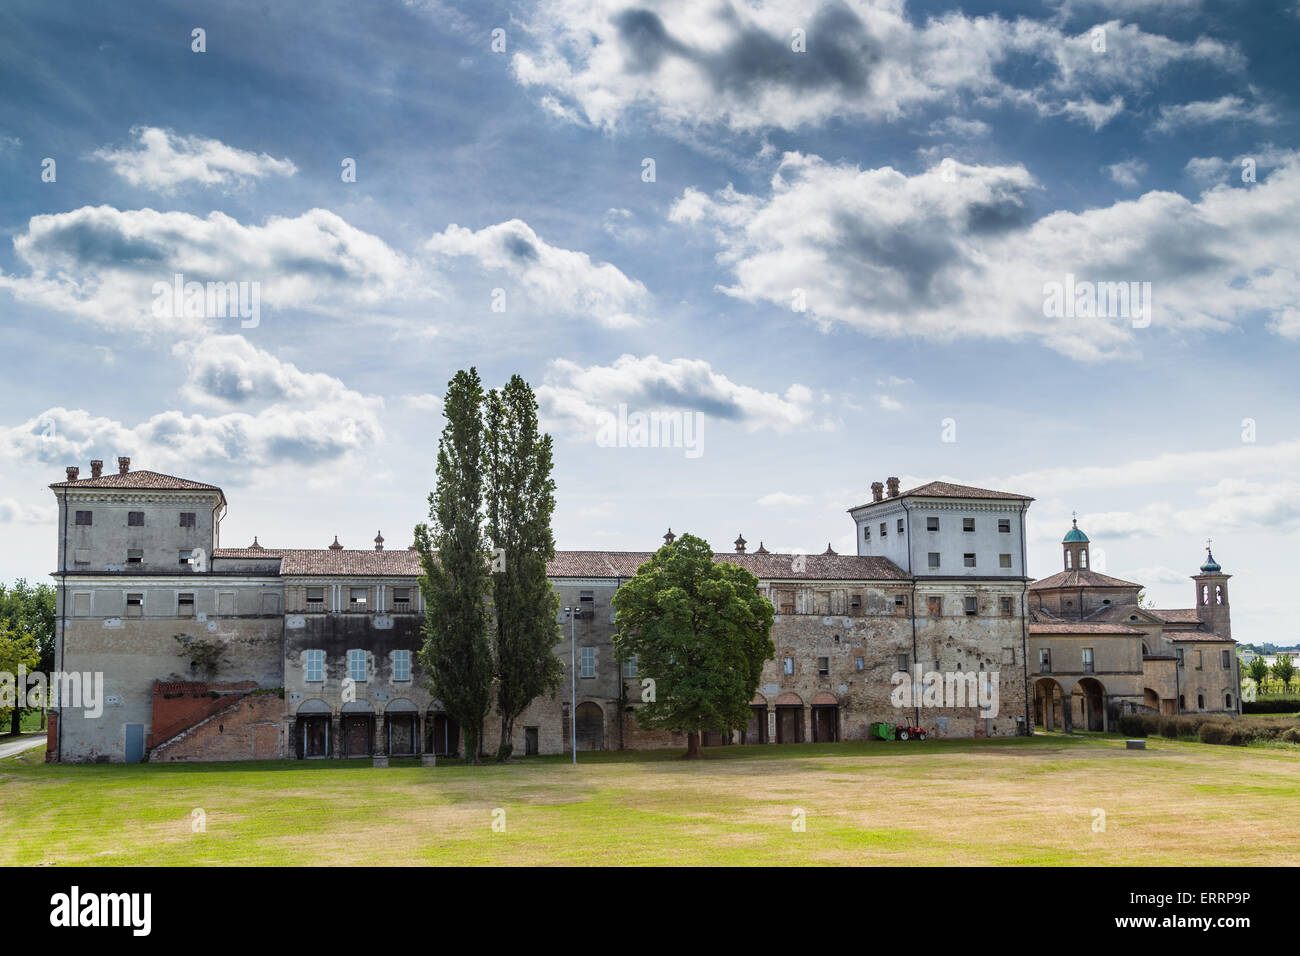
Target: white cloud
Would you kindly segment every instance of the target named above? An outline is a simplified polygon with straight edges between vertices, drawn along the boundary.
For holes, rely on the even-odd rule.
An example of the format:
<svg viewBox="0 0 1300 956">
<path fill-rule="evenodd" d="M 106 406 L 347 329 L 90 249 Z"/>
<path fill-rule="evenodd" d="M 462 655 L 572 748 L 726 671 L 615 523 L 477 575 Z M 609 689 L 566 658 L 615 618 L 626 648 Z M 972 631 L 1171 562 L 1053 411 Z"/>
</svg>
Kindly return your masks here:
<svg viewBox="0 0 1300 956">
<path fill-rule="evenodd" d="M 651 8 L 637 0 L 546 0 L 535 5 L 526 26 L 530 44 L 511 59 L 515 77 L 522 85 L 540 89 L 547 109 L 608 129 L 618 126 L 630 111 L 648 109 L 661 123 L 681 129 L 717 125 L 747 132 L 773 126 L 788 129 L 845 119 L 892 121 L 928 105 L 970 102 L 983 106 L 1012 104 L 1100 125 L 1123 106 L 1117 91 L 1143 91 L 1168 67 L 1179 62 L 1239 70 L 1243 60 L 1236 50 L 1205 36 L 1189 42 L 1176 41 L 1115 20 L 1099 25 L 1106 30 L 1106 53 L 1094 53 L 1091 30 L 1072 36 L 1052 22 L 946 13 L 913 23 L 900 0 L 774 0 L 761 4 L 703 4 L 687 0 L 664 0 Z M 1015 86 L 1003 68 L 1013 57 L 1035 64 L 1039 77 L 1034 86 Z M 806 52 L 797 52 L 794 29 L 804 30 Z"/>
<path fill-rule="evenodd" d="M 1156 132 L 1169 133 L 1185 127 L 1207 125 L 1226 121 L 1252 123 L 1260 125 L 1274 125 L 1278 120 L 1277 113 L 1271 105 L 1261 102 L 1250 105 L 1240 96 L 1226 95 L 1211 101 L 1199 101 L 1176 105 L 1165 105 L 1160 108 L 1159 116 L 1153 127 Z"/>
<path fill-rule="evenodd" d="M 881 394 L 875 397 L 876 404 L 883 410 L 890 411 L 897 411 L 902 409 L 902 404 L 896 400 L 886 395 Z"/>
<path fill-rule="evenodd" d="M 1128 187 L 1136 187 L 1141 176 L 1145 174 L 1148 168 L 1147 163 L 1139 159 L 1133 158 L 1102 167 L 1109 175 L 1114 182 L 1120 185 Z"/>
<path fill-rule="evenodd" d="M 0 285 L 24 302 L 76 315 L 101 326 L 189 333 L 212 323 L 240 321 L 236 319 L 155 316 L 155 283 L 171 285 L 177 272 L 188 282 L 258 282 L 261 311 L 292 308 L 352 316 L 416 295 L 426 298 L 437 294 L 420 270 L 379 238 L 355 228 L 327 209 L 314 209 L 294 218 L 271 217 L 263 226 L 245 225 L 216 210 L 203 219 L 187 213 L 86 206 L 69 212 L 35 216 L 13 240 L 16 257 L 28 268 L 27 276 L 0 275 Z"/>
<path fill-rule="evenodd" d="M 418 411 L 442 414 L 443 398 L 433 393 L 422 393 L 403 396 L 402 401 L 409 407 Z"/>
<path fill-rule="evenodd" d="M 719 290 L 742 300 L 790 307 L 793 289 L 805 290 L 807 317 L 824 327 L 838 322 L 880 336 L 912 336 L 934 340 L 1031 338 L 1075 358 L 1138 357 L 1142 340 L 1161 330 L 1221 330 L 1261 312 L 1282 332 L 1294 328 L 1291 310 L 1300 298 L 1300 272 L 1290 252 L 1300 240 L 1300 154 L 1294 152 L 1250 189 L 1215 187 L 1194 200 L 1173 192 L 1151 191 L 1136 199 L 1080 212 L 1057 211 L 1041 216 L 1032 209 L 1038 181 L 1022 166 L 938 165 L 910 176 L 889 167 L 865 170 L 795 153 L 784 155 L 766 196 L 741 193 L 730 185 L 709 197 L 688 188 L 670 212 L 672 222 L 712 227 L 720 247 L 719 262 L 732 270 L 734 283 Z M 1151 282 L 1154 306 L 1149 328 L 1137 335 L 1132 317 L 1078 318 L 1045 316 L 1045 282 L 1064 283 L 1067 274 L 1087 282 Z"/>
<path fill-rule="evenodd" d="M 113 149 L 101 148 L 93 156 L 110 164 L 115 173 L 133 185 L 148 188 L 165 194 L 174 192 L 177 186 L 191 182 L 206 186 L 235 185 L 270 176 L 290 177 L 298 171 L 289 159 L 277 159 L 265 153 L 259 154 L 234 148 L 214 139 L 192 136 L 180 136 L 169 130 L 146 126 L 133 128 L 131 132 L 139 142 L 136 148 Z"/>
<path fill-rule="evenodd" d="M 775 492 L 762 496 L 756 500 L 759 507 L 772 508 L 790 508 L 808 504 L 811 499 L 805 495 L 799 495 L 782 492 Z"/>
<path fill-rule="evenodd" d="M 43 506 L 20 502 L 15 498 L 0 498 L 0 523 L 37 524 L 49 525 L 57 518 L 57 507 L 50 505 Z"/>
<path fill-rule="evenodd" d="M 524 221 L 514 219 L 475 231 L 453 224 L 427 241 L 425 249 L 435 258 L 472 257 L 484 270 L 503 273 L 519 285 L 527 302 L 544 310 L 590 316 L 604 326 L 616 328 L 639 325 L 651 301 L 643 283 L 629 277 L 609 263 L 593 263 L 587 254 L 546 244 Z M 510 291 L 507 287 L 506 308 L 510 308 Z"/>
<path fill-rule="evenodd" d="M 678 358 L 666 362 L 653 355 L 638 357 L 624 354 L 610 366 L 595 365 L 584 367 L 565 359 L 553 360 L 545 383 L 536 390 L 540 408 L 549 423 L 582 434 L 593 433 L 601 415 L 616 415 L 620 404 L 627 405 L 629 412 L 676 409 L 702 412 L 708 419 L 734 422 L 751 431 L 770 429 L 781 433 L 806 424 L 812 419 L 812 391 L 799 383 L 789 386 L 783 396 L 734 382 L 702 360 Z"/>
</svg>

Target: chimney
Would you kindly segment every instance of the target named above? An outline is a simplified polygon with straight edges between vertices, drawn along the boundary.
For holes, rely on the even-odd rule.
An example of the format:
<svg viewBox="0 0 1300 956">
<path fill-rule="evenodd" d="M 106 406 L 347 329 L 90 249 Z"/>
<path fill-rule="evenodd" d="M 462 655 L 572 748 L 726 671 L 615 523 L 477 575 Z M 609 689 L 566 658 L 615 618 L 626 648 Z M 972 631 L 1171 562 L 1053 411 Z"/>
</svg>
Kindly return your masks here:
<svg viewBox="0 0 1300 956">
<path fill-rule="evenodd" d="M 98 478 L 102 476 L 103 460 L 93 460 L 90 462 L 91 470 L 91 478 Z"/>
<path fill-rule="evenodd" d="M 119 474 L 123 475 L 128 474 L 131 460 L 129 457 L 118 457 Z"/>
<path fill-rule="evenodd" d="M 328 546 L 330 550 L 343 550 L 344 546 L 339 543 L 337 535 L 336 535 L 332 544 Z"/>
<path fill-rule="evenodd" d="M 899 478 L 895 477 L 889 477 L 886 481 L 887 484 L 888 496 L 892 498 L 899 496 Z"/>
<path fill-rule="evenodd" d="M 734 543 L 736 553 L 743 554 L 746 552 L 746 547 L 747 543 L 742 534 L 740 534 Z"/>
<path fill-rule="evenodd" d="M 74 482 L 78 480 L 79 470 L 78 466 L 68 466 L 66 469 L 66 480 L 70 482 Z"/>
<path fill-rule="evenodd" d="M 382 532 L 377 532 L 377 536 L 374 540 L 374 549 L 377 551 L 383 551 L 384 547 L 384 540 L 382 536 Z"/>
<path fill-rule="evenodd" d="M 884 485 L 880 482 L 872 482 L 871 488 L 872 492 L 872 498 L 873 502 L 882 502 Z"/>
</svg>

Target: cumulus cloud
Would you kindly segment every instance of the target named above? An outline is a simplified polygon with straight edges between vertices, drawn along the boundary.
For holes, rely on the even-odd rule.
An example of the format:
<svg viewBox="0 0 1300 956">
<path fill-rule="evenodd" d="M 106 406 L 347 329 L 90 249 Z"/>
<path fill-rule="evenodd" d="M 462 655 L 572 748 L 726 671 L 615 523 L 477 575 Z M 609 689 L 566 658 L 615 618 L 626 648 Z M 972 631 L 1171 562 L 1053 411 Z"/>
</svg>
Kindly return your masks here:
<svg viewBox="0 0 1300 956">
<path fill-rule="evenodd" d="M 653 355 L 638 357 L 624 354 L 610 366 L 595 365 L 584 367 L 565 359 L 552 360 L 546 383 L 537 388 L 538 403 L 549 424 L 577 433 L 593 434 L 602 416 L 617 415 L 620 403 L 626 405 L 629 412 L 674 409 L 700 412 L 710 418 L 733 422 L 751 431 L 769 429 L 783 433 L 811 421 L 813 398 L 810 388 L 795 383 L 782 395 L 735 383 L 704 360 L 679 358 L 666 362 Z"/>
<path fill-rule="evenodd" d="M 271 217 L 264 226 L 246 225 L 216 210 L 204 218 L 185 213 L 86 206 L 69 212 L 35 216 L 13 240 L 15 256 L 28 270 L 26 275 L 0 275 L 0 288 L 7 288 L 20 300 L 77 316 L 108 327 L 191 332 L 229 319 L 155 314 L 158 295 L 154 287 L 171 286 L 178 272 L 189 282 L 259 282 L 261 309 L 297 308 L 333 314 L 349 314 L 382 307 L 413 294 L 436 295 L 421 271 L 379 238 L 355 228 L 327 209 L 314 209 L 294 218 Z"/>
<path fill-rule="evenodd" d="M 403 396 L 402 400 L 405 405 L 417 411 L 441 414 L 443 407 L 443 398 L 433 393 L 422 393 Z"/>
<path fill-rule="evenodd" d="M 57 507 L 52 505 L 41 506 L 19 501 L 13 498 L 0 498 L 0 523 L 33 524 L 42 524 L 47 525 L 53 522 L 57 515 Z"/>
<path fill-rule="evenodd" d="M 688 188 L 669 212 L 673 222 L 712 228 L 720 249 L 718 260 L 732 271 L 735 281 L 719 290 L 744 301 L 806 306 L 807 317 L 825 327 L 838 322 L 881 336 L 915 336 L 934 340 L 1034 338 L 1067 355 L 1086 360 L 1139 355 L 1141 316 L 1084 318 L 1045 315 L 1046 283 L 1064 283 L 1068 274 L 1090 283 L 1152 283 L 1151 328 L 1223 330 L 1245 317 L 1262 312 L 1279 332 L 1294 327 L 1287 313 L 1300 298 L 1300 273 L 1290 252 L 1300 235 L 1300 153 L 1293 153 L 1250 189 L 1215 187 L 1193 200 L 1173 192 L 1151 191 L 1134 200 L 1079 212 L 1059 211 L 1040 216 L 1032 207 L 1039 184 L 1024 167 L 942 163 L 911 176 L 889 167 L 865 170 L 795 153 L 785 154 L 765 195 L 743 194 L 730 185 L 710 196 Z"/>
<path fill-rule="evenodd" d="M 338 378 L 322 373 L 308 373 L 256 347 L 241 335 L 215 335 L 175 345 L 173 352 L 188 361 L 188 375 L 181 393 L 193 402 L 224 407 L 246 407 L 259 403 L 286 403 L 303 406 L 366 400 L 363 396 L 346 388 Z"/>
<path fill-rule="evenodd" d="M 103 148 L 93 152 L 94 158 L 109 163 L 115 173 L 131 184 L 169 194 L 182 184 L 193 183 L 205 186 L 236 185 L 271 176 L 290 177 L 298 171 L 289 159 L 277 159 L 265 153 L 258 154 L 229 146 L 216 139 L 178 135 L 170 130 L 145 126 L 132 128 L 131 133 L 137 140 L 137 146 L 119 149 Z"/>
<path fill-rule="evenodd" d="M 475 231 L 453 224 L 427 241 L 425 248 L 437 260 L 459 257 L 471 257 L 487 272 L 502 273 L 518 285 L 528 303 L 542 310 L 589 316 L 608 328 L 639 325 L 649 304 L 649 294 L 642 283 L 629 277 L 610 263 L 594 263 L 586 253 L 560 248 L 546 243 L 524 221 L 513 219 Z M 510 290 L 506 288 L 508 309 Z"/>
<path fill-rule="evenodd" d="M 1226 95 L 1214 100 L 1162 106 L 1153 128 L 1155 132 L 1168 133 L 1187 127 L 1207 125 L 1220 122 L 1241 122 L 1262 125 L 1272 125 L 1278 121 L 1277 113 L 1270 104 L 1259 102 L 1249 105 L 1242 97 L 1234 95 Z"/>
<path fill-rule="evenodd" d="M 1141 176 L 1145 174 L 1148 168 L 1147 162 L 1134 158 L 1101 167 L 1108 174 L 1114 182 L 1120 185 L 1132 188 L 1137 186 Z"/>
<path fill-rule="evenodd" d="M 805 505 L 812 501 L 808 495 L 799 495 L 782 492 L 775 492 L 759 497 L 756 502 L 760 507 L 787 508 Z"/>
<path fill-rule="evenodd" d="M 1106 33 L 1106 53 L 1095 53 L 1092 29 L 1072 36 L 1053 22 L 947 13 L 913 23 L 901 0 L 776 0 L 761 4 L 667 0 L 650 6 L 638 0 L 545 0 L 534 7 L 526 27 L 532 44 L 512 58 L 513 73 L 521 85 L 538 88 L 556 116 L 564 109 L 587 124 L 615 128 L 631 110 L 646 109 L 665 124 L 681 128 L 714 125 L 747 131 L 776 126 L 787 130 L 844 118 L 890 122 L 927 105 L 965 100 L 983 106 L 1013 104 L 1098 125 L 1123 106 L 1115 95 L 1124 90 L 1143 91 L 1167 67 L 1178 62 L 1238 70 L 1243 63 L 1238 51 L 1206 36 L 1182 43 L 1117 20 L 1098 25 Z M 1036 80 L 1032 85 L 1010 79 L 1030 71 L 1008 68 L 1031 63 Z"/>
</svg>

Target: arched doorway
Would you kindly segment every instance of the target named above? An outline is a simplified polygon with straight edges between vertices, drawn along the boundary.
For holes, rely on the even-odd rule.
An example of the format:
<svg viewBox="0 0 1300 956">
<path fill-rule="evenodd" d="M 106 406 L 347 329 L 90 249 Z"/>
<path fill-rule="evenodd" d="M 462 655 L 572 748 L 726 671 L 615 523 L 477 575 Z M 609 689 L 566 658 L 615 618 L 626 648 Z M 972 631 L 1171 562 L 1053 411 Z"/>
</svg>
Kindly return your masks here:
<svg viewBox="0 0 1300 956">
<path fill-rule="evenodd" d="M 582 750 L 603 750 L 604 738 L 604 720 L 603 711 L 600 706 L 589 701 L 578 704 L 576 712 L 576 725 L 577 749 Z"/>
<path fill-rule="evenodd" d="M 751 718 L 741 737 L 741 744 L 766 744 L 768 740 L 768 711 L 767 700 L 762 694 L 756 693 L 751 703 Z"/>
<path fill-rule="evenodd" d="M 460 738 L 458 724 L 449 715 L 439 710 L 431 710 L 426 721 L 427 730 L 426 741 L 426 752 L 441 757 L 453 757 L 458 755 Z"/>
<path fill-rule="evenodd" d="M 831 694 L 823 692 L 815 695 L 811 702 L 812 714 L 812 742 L 837 742 L 839 738 L 839 705 L 837 699 Z"/>
<path fill-rule="evenodd" d="M 331 747 L 330 734 L 330 727 L 332 712 L 328 704 L 318 699 L 306 699 L 300 704 L 295 715 L 294 743 L 296 755 L 299 759 L 322 758 L 329 756 Z"/>
<path fill-rule="evenodd" d="M 398 699 L 388 703 L 384 713 L 384 735 L 388 754 L 396 756 L 415 756 L 418 737 L 417 726 L 418 709 L 413 702 L 405 699 Z"/>
<path fill-rule="evenodd" d="M 1144 706 L 1158 713 L 1160 710 L 1160 698 L 1158 693 L 1154 690 L 1150 688 L 1144 688 Z"/>
<path fill-rule="evenodd" d="M 371 704 L 366 701 L 351 701 L 343 705 L 341 720 L 341 756 L 346 757 L 364 757 L 372 755 L 375 736 L 376 715 Z"/>
<path fill-rule="evenodd" d="M 785 692 L 777 698 L 775 706 L 777 722 L 777 743 L 793 743 L 804 742 L 804 707 L 801 697 L 791 692 Z"/>
<path fill-rule="evenodd" d="M 1105 693 L 1103 685 L 1097 679 L 1089 677 L 1080 679 L 1071 693 L 1073 722 L 1082 730 L 1099 732 L 1106 730 Z"/>
<path fill-rule="evenodd" d="M 1053 678 L 1041 678 L 1034 684 L 1034 723 L 1047 731 L 1068 730 L 1065 724 L 1067 713 L 1064 703 L 1064 697 L 1061 687 Z"/>
</svg>

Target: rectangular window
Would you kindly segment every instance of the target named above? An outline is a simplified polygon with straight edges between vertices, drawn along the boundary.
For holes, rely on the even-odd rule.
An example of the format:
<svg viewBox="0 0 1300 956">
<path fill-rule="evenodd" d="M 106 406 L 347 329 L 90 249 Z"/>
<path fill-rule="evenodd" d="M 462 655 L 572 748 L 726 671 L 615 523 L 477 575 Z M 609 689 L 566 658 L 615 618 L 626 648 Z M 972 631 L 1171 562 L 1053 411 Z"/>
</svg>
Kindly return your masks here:
<svg viewBox="0 0 1300 956">
<path fill-rule="evenodd" d="M 940 530 L 939 523 L 939 518 L 936 516 L 929 516 L 927 519 L 927 531 L 932 532 L 937 532 Z"/>
<path fill-rule="evenodd" d="M 623 661 L 623 677 L 626 679 L 635 679 L 637 676 L 637 654 L 631 654 Z"/>
<path fill-rule="evenodd" d="M 972 516 L 967 518 L 963 518 L 963 532 L 975 532 L 975 520 Z"/>
<path fill-rule="evenodd" d="M 179 592 L 177 598 L 178 616 L 183 617 L 193 617 L 195 612 L 195 596 L 193 592 Z"/>
<path fill-rule="evenodd" d="M 355 588 L 350 588 L 349 595 L 349 604 L 352 610 L 366 610 L 368 599 L 368 588 Z"/>
<path fill-rule="evenodd" d="M 324 601 L 324 587 L 308 587 L 306 590 L 306 600 L 309 605 L 323 605 Z"/>
<path fill-rule="evenodd" d="M 187 566 L 191 564 L 193 553 L 191 549 L 183 549 L 178 552 L 178 564 Z"/>
<path fill-rule="evenodd" d="M 973 596 L 969 596 L 964 599 L 964 609 L 966 616 L 973 616 L 977 615 L 978 607 L 977 597 Z"/>
<path fill-rule="evenodd" d="M 863 530 L 863 534 L 864 540 L 870 540 L 871 534 L 870 527 L 864 525 Z"/>
<path fill-rule="evenodd" d="M 1203 659 L 1203 652 L 1198 648 L 1195 652 L 1196 656 L 1195 660 L 1196 660 L 1195 668 L 1199 670 L 1202 669 Z"/>
<path fill-rule="evenodd" d="M 142 616 L 143 604 L 143 593 L 127 593 L 125 600 L 125 615 L 136 617 Z"/>
<path fill-rule="evenodd" d="M 818 657 L 818 674 L 822 677 L 829 677 L 829 657 Z"/>
<path fill-rule="evenodd" d="M 78 510 L 76 513 L 75 524 L 79 526 L 88 526 L 92 525 L 92 512 L 88 511 Z"/>
<path fill-rule="evenodd" d="M 1231 668 L 1230 653 L 1227 649 L 1226 650 L 1221 651 L 1221 667 L 1226 670 Z"/>
<path fill-rule="evenodd" d="M 930 617 L 938 617 L 942 616 L 943 601 L 941 596 L 930 596 L 927 600 L 927 612 Z"/>
<path fill-rule="evenodd" d="M 855 670 L 860 671 L 865 671 L 865 661 L 864 657 L 859 656 L 854 659 L 855 666 Z"/>
<path fill-rule="evenodd" d="M 936 569 L 940 567 L 941 563 L 940 554 L 939 552 L 928 552 L 928 567 L 932 569 Z"/>
<path fill-rule="evenodd" d="M 231 616 L 235 614 L 236 604 L 236 596 L 235 592 L 219 592 L 217 599 L 217 614 L 221 616 Z"/>
<path fill-rule="evenodd" d="M 788 656 L 783 658 L 783 673 L 786 675 L 793 675 L 795 671 L 795 667 L 794 658 Z"/>
<path fill-rule="evenodd" d="M 862 596 L 859 594 L 852 594 L 850 602 L 850 607 L 856 609 L 861 607 L 862 601 Z"/>
<path fill-rule="evenodd" d="M 879 526 L 879 530 L 881 538 L 887 536 L 887 522 L 881 522 Z"/>
<path fill-rule="evenodd" d="M 1009 553 L 1001 553 L 999 556 L 999 564 L 1000 568 L 1008 569 L 1012 567 L 1011 554 Z"/>
<path fill-rule="evenodd" d="M 138 565 L 143 563 L 143 551 L 140 549 L 129 549 L 127 553 L 127 565 Z"/>
<path fill-rule="evenodd" d="M 897 671 L 906 673 L 909 669 L 909 656 L 905 653 L 901 653 L 897 655 Z"/>
<path fill-rule="evenodd" d="M 907 595 L 896 595 L 894 599 L 894 604 L 896 608 L 901 608 L 905 609 L 907 606 Z"/>
<path fill-rule="evenodd" d="M 395 610 L 404 610 L 408 608 L 410 603 L 410 588 L 393 588 L 393 601 Z"/>
<path fill-rule="evenodd" d="M 80 567 L 89 565 L 90 561 L 90 549 L 75 549 L 74 554 L 74 565 Z"/>
<path fill-rule="evenodd" d="M 580 655 L 580 676 L 584 678 L 595 678 L 595 647 L 582 647 Z"/>
<path fill-rule="evenodd" d="M 1011 529 L 1011 523 L 1010 519 L 998 519 L 998 529 L 999 533 L 1010 533 Z"/>
<path fill-rule="evenodd" d="M 1050 648 L 1041 648 L 1039 651 L 1039 665 L 1040 673 L 1051 673 L 1052 669 L 1051 664 L 1051 652 Z"/>
<path fill-rule="evenodd" d="M 393 651 L 393 681 L 410 681 L 411 662 L 410 650 L 404 649 Z"/>
<path fill-rule="evenodd" d="M 322 682 L 324 678 L 324 651 L 317 649 L 306 650 L 305 667 L 305 682 Z"/>
<path fill-rule="evenodd" d="M 367 655 L 365 649 L 349 649 L 348 654 L 348 665 L 349 677 L 355 682 L 365 682 L 367 674 Z"/>
<path fill-rule="evenodd" d="M 1175 652 L 1177 660 L 1180 666 L 1184 664 L 1184 648 L 1176 648 Z"/>
<path fill-rule="evenodd" d="M 904 519 L 897 519 L 896 528 L 898 534 L 903 534 L 905 528 Z"/>
<path fill-rule="evenodd" d="M 196 513 L 190 512 L 182 512 L 179 516 L 179 526 L 192 528 L 196 527 Z"/>
<path fill-rule="evenodd" d="M 1008 596 L 999 597 L 999 603 L 1000 611 L 1003 616 L 1011 616 L 1013 611 L 1012 598 Z"/>
<path fill-rule="evenodd" d="M 976 567 L 976 555 L 973 553 L 964 553 L 963 558 L 964 567 L 971 568 Z"/>
<path fill-rule="evenodd" d="M 1094 672 L 1094 668 L 1093 649 L 1086 647 L 1082 649 L 1082 664 L 1084 673 L 1090 673 Z"/>
<path fill-rule="evenodd" d="M 128 526 L 134 527 L 143 526 L 144 524 L 144 512 L 138 511 L 128 512 Z"/>
<path fill-rule="evenodd" d="M 579 598 L 580 603 L 594 603 L 594 591 L 590 590 L 581 590 Z"/>
</svg>

